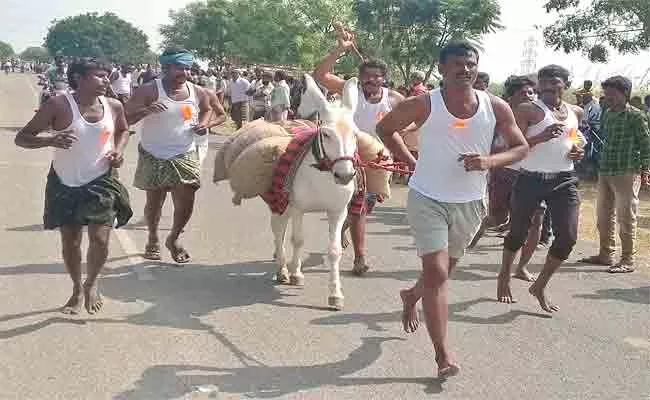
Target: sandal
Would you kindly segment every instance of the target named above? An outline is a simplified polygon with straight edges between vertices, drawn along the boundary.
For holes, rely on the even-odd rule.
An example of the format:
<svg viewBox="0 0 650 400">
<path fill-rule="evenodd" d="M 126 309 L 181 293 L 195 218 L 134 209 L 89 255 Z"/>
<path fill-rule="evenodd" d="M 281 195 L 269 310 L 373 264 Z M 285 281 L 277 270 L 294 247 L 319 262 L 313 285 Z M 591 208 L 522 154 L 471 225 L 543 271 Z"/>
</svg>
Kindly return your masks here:
<svg viewBox="0 0 650 400">
<path fill-rule="evenodd" d="M 176 263 L 181 264 L 185 264 L 191 261 L 191 257 L 189 254 L 186 250 L 182 248 L 179 248 L 174 251 L 170 250 L 172 258 Z"/>
<path fill-rule="evenodd" d="M 145 247 L 145 251 L 143 255 L 143 258 L 150 260 L 159 261 L 161 260 L 161 256 L 160 249 L 159 245 L 148 245 Z"/>
<path fill-rule="evenodd" d="M 591 257 L 586 257 L 579 260 L 577 261 L 580 263 L 596 265 L 603 266 L 612 266 L 614 261 L 605 259 L 603 257 L 599 256 L 589 256 Z"/>
<path fill-rule="evenodd" d="M 621 264 L 617 264 L 619 265 L 611 266 L 608 270 L 608 272 L 613 274 L 614 273 L 630 273 L 635 271 L 634 267 L 631 265 Z"/>
</svg>

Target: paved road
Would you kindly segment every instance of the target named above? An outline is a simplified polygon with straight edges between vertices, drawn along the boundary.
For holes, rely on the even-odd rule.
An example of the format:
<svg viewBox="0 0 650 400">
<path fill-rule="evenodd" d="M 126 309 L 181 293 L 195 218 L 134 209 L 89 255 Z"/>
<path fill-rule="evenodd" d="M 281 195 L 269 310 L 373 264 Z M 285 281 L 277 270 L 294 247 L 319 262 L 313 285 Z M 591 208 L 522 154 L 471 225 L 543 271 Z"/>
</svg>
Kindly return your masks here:
<svg viewBox="0 0 650 400">
<path fill-rule="evenodd" d="M 625 276 L 611 276 L 596 268 L 568 263 L 551 283 L 551 294 L 562 310 L 551 318 L 541 312 L 522 282 L 513 284 L 520 303 L 506 306 L 495 302 L 495 277 L 501 252 L 496 238 L 488 239 L 459 266 L 452 276 L 450 300 L 450 341 L 463 370 L 461 375 L 443 383 L 432 378 L 435 365 L 425 328 L 410 336 L 401 333 L 398 290 L 411 284 L 419 274 L 419 266 L 404 215 L 405 190 L 397 188 L 394 197 L 372 215 L 369 231 L 370 260 L 374 267 L 364 279 L 343 274 L 346 309 L 338 313 L 326 310 L 327 273 L 321 262 L 326 244 L 326 223 L 320 215 L 311 215 L 306 222 L 306 287 L 296 288 L 273 285 L 269 217 L 262 202 L 256 199 L 234 208 L 227 185 L 215 186 L 209 183 L 209 164 L 204 171 L 205 185 L 199 192 L 197 209 L 184 241 L 195 259 L 182 269 L 165 262 L 145 262 L 138 256 L 146 237 L 142 226 L 132 225 L 112 237 L 109 263 L 100 284 L 108 301 L 101 316 L 66 317 L 56 311 L 69 295 L 70 285 L 59 255 L 58 234 L 41 230 L 44 179 L 50 155 L 48 150 L 26 151 L 13 146 L 13 134 L 32 114 L 36 99 L 30 77 L 18 74 L 0 78 L 0 184 L 5 193 L 0 199 L 2 257 L 0 263 L 0 399 L 196 399 L 200 398 L 363 399 L 594 399 L 650 400 L 650 274 L 643 272 Z M 135 164 L 135 140 L 131 145 L 122 175 L 130 186 Z M 140 220 L 143 194 L 132 188 L 132 202 Z M 170 227 L 170 208 L 167 204 L 162 226 Z M 349 252 L 342 263 L 346 272 L 352 266 Z M 538 269 L 542 259 L 538 256 L 532 269 Z"/>
</svg>

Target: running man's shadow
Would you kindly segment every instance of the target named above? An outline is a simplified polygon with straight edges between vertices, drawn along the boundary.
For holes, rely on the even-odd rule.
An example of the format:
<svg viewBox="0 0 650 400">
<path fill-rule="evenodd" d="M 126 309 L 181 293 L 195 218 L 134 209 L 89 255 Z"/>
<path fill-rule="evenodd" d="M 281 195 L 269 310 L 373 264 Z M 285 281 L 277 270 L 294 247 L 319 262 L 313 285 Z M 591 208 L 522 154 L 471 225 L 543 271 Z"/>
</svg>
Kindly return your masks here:
<svg viewBox="0 0 650 400">
<path fill-rule="evenodd" d="M 187 264 L 182 268 L 160 262 L 144 261 L 135 265 L 109 265 L 103 271 L 99 282 L 101 294 L 109 300 L 106 307 L 110 307 L 111 300 L 124 303 L 144 303 L 148 306 L 143 312 L 118 319 L 106 318 L 100 314 L 89 318 L 87 322 L 155 326 L 212 332 L 213 327 L 202 322 L 201 318 L 215 311 L 236 307 L 242 307 L 258 304 L 274 305 L 283 308 L 299 308 L 330 312 L 326 306 L 294 304 L 282 300 L 300 296 L 301 288 L 276 285 L 273 279 L 277 265 L 271 261 L 256 261 L 219 265 Z M 62 264 L 46 264 L 0 266 L 0 275 L 45 274 L 67 274 Z M 38 322 L 22 328 L 0 331 L 0 338 L 5 339 L 33 332 L 50 324 L 69 321 L 69 319 L 50 318 L 50 323 Z M 3 316 L 0 315 L 0 322 L 19 319 L 40 314 L 57 313 L 56 309 Z M 322 264 L 322 254 L 312 252 L 305 261 L 306 267 Z M 129 257 L 121 256 L 108 260 L 114 263 Z M 140 275 L 146 275 L 147 279 L 140 279 Z M 86 317 L 85 311 L 79 318 Z M 62 305 L 66 299 L 59 299 Z"/>
<path fill-rule="evenodd" d="M 624 289 L 620 288 L 604 289 L 597 290 L 595 294 L 584 294 L 574 295 L 574 297 L 578 298 L 602 300 L 614 300 L 639 304 L 650 305 L 650 286 L 646 286 L 644 287 Z"/>
<path fill-rule="evenodd" d="M 548 319 L 553 318 L 549 315 L 518 310 L 509 310 L 508 312 L 488 317 L 479 317 L 463 314 L 472 307 L 482 303 L 496 303 L 496 300 L 488 298 L 479 298 L 477 299 L 449 304 L 449 321 L 486 325 L 495 325 L 508 324 L 514 322 L 517 318 L 524 317 L 532 317 Z M 380 332 L 387 330 L 379 324 L 401 324 L 401 311 L 370 314 L 357 313 L 341 314 L 336 314 L 312 320 L 311 323 L 317 325 L 347 325 L 357 323 L 365 325 L 369 330 Z M 419 319 L 423 321 L 421 314 Z"/>
<path fill-rule="evenodd" d="M 442 383 L 439 379 L 425 377 L 417 378 L 366 378 L 347 377 L 370 366 L 380 358 L 382 352 L 381 345 L 386 342 L 405 339 L 394 337 L 363 337 L 361 346 L 350 353 L 346 359 L 340 361 L 309 366 L 280 366 L 248 365 L 238 368 L 223 368 L 204 366 L 180 365 L 160 365 L 147 369 L 140 380 L 135 383 L 136 388 L 122 393 L 115 398 L 119 399 L 140 400 L 159 398 L 179 398 L 184 395 L 186 388 L 211 385 L 217 386 L 220 392 L 258 398 L 273 398 L 297 392 L 329 386 L 343 387 L 352 386 L 411 383 L 424 386 L 427 393 L 442 393 Z M 173 383 L 182 380 L 183 386 Z"/>
</svg>

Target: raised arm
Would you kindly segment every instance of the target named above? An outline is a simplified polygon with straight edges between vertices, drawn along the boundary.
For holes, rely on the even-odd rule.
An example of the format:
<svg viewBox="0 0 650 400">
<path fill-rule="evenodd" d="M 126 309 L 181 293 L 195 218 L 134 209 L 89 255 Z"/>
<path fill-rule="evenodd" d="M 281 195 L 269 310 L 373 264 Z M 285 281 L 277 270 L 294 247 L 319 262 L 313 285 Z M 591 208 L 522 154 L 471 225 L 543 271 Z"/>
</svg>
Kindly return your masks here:
<svg viewBox="0 0 650 400">
<path fill-rule="evenodd" d="M 430 112 L 430 103 L 428 95 L 421 95 L 421 96 L 409 98 L 397 104 L 395 108 L 390 112 L 377 124 L 376 131 L 388 149 L 398 158 L 402 160 L 406 160 L 411 168 L 415 167 L 416 160 L 408 149 L 399 133 L 413 124 L 418 127 L 422 125 L 427 118 Z"/>
<path fill-rule="evenodd" d="M 342 94 L 345 83 L 345 81 L 331 72 L 338 59 L 345 55 L 354 45 L 354 34 L 341 28 L 337 32 L 338 36 L 337 38 L 338 42 L 336 47 L 329 52 L 320 62 L 316 67 L 313 73 L 313 78 L 322 85 L 330 92 L 338 94 Z"/>
</svg>

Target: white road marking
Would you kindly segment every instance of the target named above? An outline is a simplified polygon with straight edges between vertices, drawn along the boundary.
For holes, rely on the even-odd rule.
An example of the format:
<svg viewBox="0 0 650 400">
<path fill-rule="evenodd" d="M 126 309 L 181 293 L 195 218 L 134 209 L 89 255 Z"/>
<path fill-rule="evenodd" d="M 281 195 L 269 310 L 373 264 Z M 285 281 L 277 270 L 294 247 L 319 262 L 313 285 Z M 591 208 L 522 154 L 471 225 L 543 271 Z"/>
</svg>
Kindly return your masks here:
<svg viewBox="0 0 650 400">
<path fill-rule="evenodd" d="M 633 337 L 627 337 L 623 339 L 624 342 L 638 349 L 646 350 L 650 350 L 650 341 L 647 340 L 643 338 Z"/>
<path fill-rule="evenodd" d="M 28 86 L 32 92 L 33 92 L 36 97 L 38 103 L 39 97 L 40 99 L 40 94 L 36 87 L 35 88 L 34 83 L 29 77 L 29 75 L 23 75 L 27 81 L 28 85 Z"/>
</svg>

